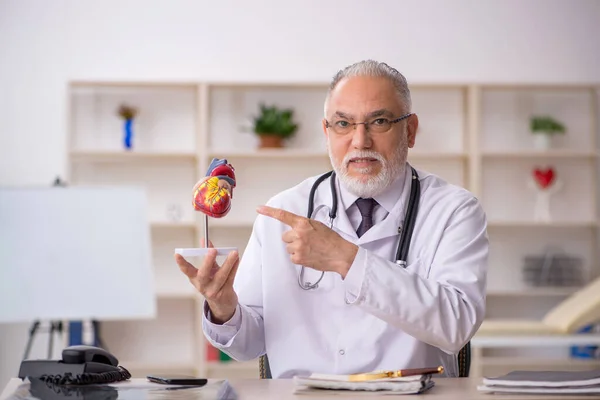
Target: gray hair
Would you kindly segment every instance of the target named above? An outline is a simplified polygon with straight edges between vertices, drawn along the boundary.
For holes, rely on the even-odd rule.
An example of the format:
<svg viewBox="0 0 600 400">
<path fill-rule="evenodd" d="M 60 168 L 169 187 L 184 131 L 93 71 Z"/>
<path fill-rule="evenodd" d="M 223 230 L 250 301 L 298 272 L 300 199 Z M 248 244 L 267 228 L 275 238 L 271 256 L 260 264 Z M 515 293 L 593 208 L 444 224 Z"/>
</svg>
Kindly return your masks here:
<svg viewBox="0 0 600 400">
<path fill-rule="evenodd" d="M 335 74 L 329 86 L 325 102 L 325 113 L 330 95 L 340 81 L 344 78 L 359 76 L 382 77 L 389 79 L 396 89 L 399 99 L 407 108 L 406 112 L 411 112 L 412 106 L 411 95 L 406 78 L 397 70 L 385 63 L 372 60 L 363 60 L 346 67 Z"/>
</svg>

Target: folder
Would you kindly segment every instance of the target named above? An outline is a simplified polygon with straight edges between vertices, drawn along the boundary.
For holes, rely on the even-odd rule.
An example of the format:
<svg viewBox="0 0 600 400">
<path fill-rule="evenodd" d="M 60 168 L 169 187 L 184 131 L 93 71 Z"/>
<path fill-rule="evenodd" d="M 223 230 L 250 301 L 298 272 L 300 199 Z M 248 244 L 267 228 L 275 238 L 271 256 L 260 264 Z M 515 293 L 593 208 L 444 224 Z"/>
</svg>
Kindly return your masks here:
<svg viewBox="0 0 600 400">
<path fill-rule="evenodd" d="M 531 394 L 600 394 L 600 370 L 593 370 L 591 371 L 514 371 L 504 375 L 496 377 L 487 377 L 483 379 L 483 385 L 478 386 L 478 390 L 484 392 Z"/>
<path fill-rule="evenodd" d="M 322 374 L 314 373 L 306 377 L 294 376 L 295 394 L 305 394 L 320 390 L 364 391 L 371 392 L 377 392 L 399 394 L 416 394 L 423 393 L 436 385 L 432 379 L 432 374 L 443 372 L 443 367 L 436 367 L 434 368 L 411 369 L 392 371 L 378 371 L 374 372 L 344 375 L 326 374 Z"/>
</svg>

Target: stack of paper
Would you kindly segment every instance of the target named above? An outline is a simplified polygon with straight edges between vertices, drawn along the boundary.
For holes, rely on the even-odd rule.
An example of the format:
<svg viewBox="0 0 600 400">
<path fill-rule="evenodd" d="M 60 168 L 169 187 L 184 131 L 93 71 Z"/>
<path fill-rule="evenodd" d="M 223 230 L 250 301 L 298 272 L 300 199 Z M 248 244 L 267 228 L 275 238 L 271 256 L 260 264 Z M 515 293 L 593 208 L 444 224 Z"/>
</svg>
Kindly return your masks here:
<svg viewBox="0 0 600 400">
<path fill-rule="evenodd" d="M 295 394 L 314 393 L 315 390 L 342 390 L 375 392 L 380 393 L 386 392 L 390 394 L 416 394 L 424 392 L 434 386 L 434 382 L 429 374 L 409 376 L 405 377 L 375 379 L 366 381 L 351 381 L 349 375 L 340 375 L 312 374 L 307 377 L 294 377 L 295 387 Z"/>
<path fill-rule="evenodd" d="M 502 376 L 491 378 L 483 378 L 483 386 L 478 386 L 478 390 L 485 392 L 535 394 L 580 394 L 584 395 L 595 394 L 600 394 L 600 370 L 594 370 L 592 371 L 515 371 Z"/>
</svg>

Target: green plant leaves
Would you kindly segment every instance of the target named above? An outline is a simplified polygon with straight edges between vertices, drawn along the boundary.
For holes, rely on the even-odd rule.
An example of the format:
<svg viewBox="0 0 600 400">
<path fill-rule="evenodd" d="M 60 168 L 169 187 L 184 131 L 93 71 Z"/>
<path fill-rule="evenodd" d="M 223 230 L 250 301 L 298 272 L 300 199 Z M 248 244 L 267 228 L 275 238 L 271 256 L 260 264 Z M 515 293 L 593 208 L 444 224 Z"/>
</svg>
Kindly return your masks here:
<svg viewBox="0 0 600 400">
<path fill-rule="evenodd" d="M 559 122 L 551 117 L 547 116 L 533 116 L 530 121 L 530 128 L 532 132 L 539 132 L 549 134 L 555 134 L 564 133 L 565 129 L 564 125 Z"/>
<path fill-rule="evenodd" d="M 292 109 L 280 109 L 276 106 L 267 106 L 261 102 L 260 107 L 260 114 L 254 117 L 254 132 L 259 135 L 274 135 L 286 138 L 291 137 L 297 130 L 299 125 L 293 121 L 294 113 Z"/>
</svg>

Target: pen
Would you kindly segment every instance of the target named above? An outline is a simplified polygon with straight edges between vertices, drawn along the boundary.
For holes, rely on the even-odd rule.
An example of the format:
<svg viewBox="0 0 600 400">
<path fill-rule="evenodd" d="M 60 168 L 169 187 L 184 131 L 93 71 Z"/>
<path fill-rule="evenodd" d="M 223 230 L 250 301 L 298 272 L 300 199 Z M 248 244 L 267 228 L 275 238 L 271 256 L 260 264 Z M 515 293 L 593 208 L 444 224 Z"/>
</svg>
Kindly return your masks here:
<svg viewBox="0 0 600 400">
<path fill-rule="evenodd" d="M 405 369 L 401 370 L 391 371 L 385 371 L 369 373 L 353 374 L 349 375 L 349 381 L 366 381 L 370 380 L 390 378 L 394 378 L 418 375 L 431 374 L 443 373 L 444 369 L 442 365 L 437 367 L 425 368 Z"/>
</svg>

